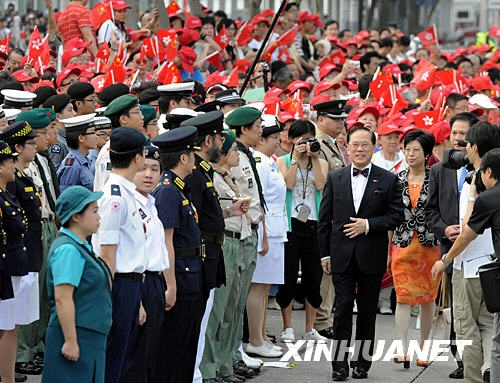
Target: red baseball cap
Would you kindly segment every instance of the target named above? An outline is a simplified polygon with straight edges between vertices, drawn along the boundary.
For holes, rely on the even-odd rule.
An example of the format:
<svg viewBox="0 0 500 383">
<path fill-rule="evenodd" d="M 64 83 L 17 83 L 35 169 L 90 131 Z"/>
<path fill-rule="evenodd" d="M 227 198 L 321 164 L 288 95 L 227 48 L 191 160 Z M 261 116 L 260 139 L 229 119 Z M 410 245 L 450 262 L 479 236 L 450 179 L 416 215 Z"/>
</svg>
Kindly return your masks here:
<svg viewBox="0 0 500 383">
<path fill-rule="evenodd" d="M 185 27 L 191 29 L 201 28 L 202 26 L 202 24 L 201 19 L 195 16 L 188 16 L 185 22 Z"/>
<path fill-rule="evenodd" d="M 315 25 L 321 28 L 325 28 L 325 26 L 321 21 L 321 16 L 318 14 L 314 14 L 310 16 L 312 16 L 312 20 Z"/>
<path fill-rule="evenodd" d="M 198 40 L 199 40 L 200 36 L 199 32 L 197 30 L 186 28 L 181 28 L 176 31 L 176 32 L 179 37 L 179 41 L 181 46 L 183 45 L 187 45 Z"/>
<path fill-rule="evenodd" d="M 66 78 L 72 73 L 77 75 L 78 76 L 80 75 L 81 71 L 80 69 L 76 67 L 71 67 L 73 68 L 67 68 L 59 73 L 56 79 L 56 84 L 58 88 L 62 85 L 61 84 L 64 80 Z"/>
<path fill-rule="evenodd" d="M 254 17 L 251 22 L 251 23 L 255 25 L 256 24 L 261 23 L 263 22 L 267 24 L 267 26 L 270 26 L 269 19 L 268 21 L 267 17 L 260 14 L 259 14 L 255 16 Z"/>
<path fill-rule="evenodd" d="M 43 86 L 49 86 L 53 88 L 54 88 L 54 83 L 50 80 L 44 80 L 40 81 L 34 85 L 31 91 L 33 92 L 37 89 Z"/>
<path fill-rule="evenodd" d="M 338 89 L 342 86 L 339 84 L 334 84 L 329 81 L 326 79 L 324 80 L 322 80 L 315 85 L 314 88 L 314 95 L 318 95 L 322 92 L 327 91 L 327 90 L 332 88 L 334 89 Z"/>
<path fill-rule="evenodd" d="M 179 51 L 179 55 L 181 59 L 181 61 L 182 69 L 188 72 L 193 73 L 194 69 L 194 63 L 196 59 L 197 55 L 193 49 L 187 46 L 182 46 L 180 50 Z"/>
<path fill-rule="evenodd" d="M 327 95 L 321 94 L 323 95 L 318 95 L 313 97 L 310 101 L 311 109 L 314 110 L 314 105 L 318 104 L 323 102 L 330 101 L 330 99 Z"/>
<path fill-rule="evenodd" d="M 446 139 L 450 136 L 451 132 L 450 124 L 448 122 L 444 121 L 440 121 L 435 124 L 429 129 L 429 132 L 434 135 L 436 142 L 436 144 L 440 144 Z"/>
<path fill-rule="evenodd" d="M 281 123 L 285 123 L 289 121 L 294 121 L 297 119 L 289 113 L 287 112 L 280 112 L 278 116 Z"/>
<path fill-rule="evenodd" d="M 392 121 L 387 121 L 379 125 L 377 130 L 377 134 L 378 136 L 387 135 L 392 133 L 396 133 L 401 134 L 404 132 Z"/>
<path fill-rule="evenodd" d="M 476 91 L 487 90 L 491 89 L 493 85 L 489 77 L 490 76 L 477 76 L 472 80 L 471 84 L 472 88 L 476 90 Z"/>
<path fill-rule="evenodd" d="M 117 10 L 117 11 L 125 9 L 131 9 L 131 6 L 127 5 L 125 1 L 123 0 L 112 0 L 111 2 L 112 4 L 113 10 Z"/>
<path fill-rule="evenodd" d="M 369 32 L 365 30 L 361 30 L 354 38 L 354 40 L 358 43 L 362 41 L 363 40 L 372 38 Z"/>
<path fill-rule="evenodd" d="M 273 10 L 271 9 L 266 9 L 264 10 L 259 14 L 266 17 L 274 17 L 275 14 Z"/>
<path fill-rule="evenodd" d="M 29 82 L 36 83 L 40 80 L 39 79 L 37 76 L 31 75 L 26 72 L 22 69 L 12 73 L 12 77 L 13 77 L 19 82 Z"/>
<path fill-rule="evenodd" d="M 304 89 L 308 91 L 309 93 L 311 90 L 311 84 L 305 81 L 299 80 L 297 80 L 288 85 L 288 89 L 290 93 L 293 93 L 299 89 Z"/>
<path fill-rule="evenodd" d="M 324 79 L 327 76 L 332 72 L 335 71 L 340 71 L 339 69 L 335 64 L 327 63 L 320 67 L 319 74 L 320 80 Z"/>
</svg>

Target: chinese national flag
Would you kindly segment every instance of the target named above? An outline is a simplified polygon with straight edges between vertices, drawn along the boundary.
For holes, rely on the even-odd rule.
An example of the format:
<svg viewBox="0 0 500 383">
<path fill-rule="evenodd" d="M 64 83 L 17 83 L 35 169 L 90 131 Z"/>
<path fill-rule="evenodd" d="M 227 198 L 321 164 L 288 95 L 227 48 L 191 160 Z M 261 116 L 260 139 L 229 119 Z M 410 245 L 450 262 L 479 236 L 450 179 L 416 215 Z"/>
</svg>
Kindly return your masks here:
<svg viewBox="0 0 500 383">
<path fill-rule="evenodd" d="M 96 32 L 105 21 L 113 18 L 111 6 L 111 1 L 104 1 L 96 4 L 93 8 L 91 12 L 91 16 L 93 25 Z"/>
<path fill-rule="evenodd" d="M 386 73 L 379 75 L 375 80 L 371 81 L 371 82 L 369 86 L 371 92 L 377 101 L 379 101 L 382 96 L 387 90 L 390 86 L 394 84 L 393 79 L 390 73 Z"/>
<path fill-rule="evenodd" d="M 35 26 L 34 30 L 30 38 L 28 48 L 28 63 L 33 64 L 38 61 L 39 56 L 40 58 L 42 46 L 42 41 L 37 26 Z"/>
<path fill-rule="evenodd" d="M 280 50 L 278 57 L 278 60 L 284 62 L 285 64 L 289 64 L 294 62 L 294 60 L 291 56 L 287 48 L 288 47 L 282 47 Z"/>
<path fill-rule="evenodd" d="M 221 29 L 219 33 L 214 38 L 214 39 L 218 44 L 221 48 L 221 50 L 225 50 L 229 43 L 229 37 L 228 37 L 225 25 L 221 28 Z"/>
<path fill-rule="evenodd" d="M 169 61 L 173 61 L 178 54 L 177 41 L 177 35 L 175 30 L 170 28 L 165 30 L 159 30 L 156 35 L 160 40 L 166 48 L 166 56 Z"/>
<path fill-rule="evenodd" d="M 443 85 L 447 85 L 452 84 L 456 81 L 456 74 L 455 70 L 451 69 L 452 70 L 446 70 L 440 71 L 436 73 L 436 77 L 441 81 Z"/>
<path fill-rule="evenodd" d="M 262 60 L 264 60 L 268 62 L 271 62 L 271 58 L 275 50 L 279 47 L 279 43 L 278 42 L 274 42 L 266 51 L 263 55 L 262 58 Z"/>
<path fill-rule="evenodd" d="M 178 14 L 178 13 L 181 9 L 178 5 L 175 0 L 173 0 L 166 8 L 166 10 L 169 17 L 171 17 Z"/>
<path fill-rule="evenodd" d="M 181 75 L 179 69 L 172 63 L 168 63 L 170 64 L 165 64 L 158 74 L 157 82 L 158 81 L 164 85 L 181 82 L 182 80 Z"/>
<path fill-rule="evenodd" d="M 394 84 L 392 84 L 386 88 L 384 92 L 380 98 L 380 102 L 382 106 L 387 106 L 393 108 L 389 114 L 390 116 L 395 112 L 399 111 L 400 109 L 404 109 L 408 107 L 408 103 L 404 100 L 402 96 Z"/>
<path fill-rule="evenodd" d="M 412 83 L 417 90 L 424 91 L 430 88 L 434 85 L 437 68 L 431 63 L 425 59 L 421 59 L 416 70 Z"/>
<path fill-rule="evenodd" d="M 151 38 L 145 38 L 143 41 L 143 45 L 147 56 L 153 58 L 157 58 L 161 62 L 163 62 L 166 54 L 167 54 L 167 51 L 163 45 L 158 38 L 159 37 L 154 36 Z"/>
<path fill-rule="evenodd" d="M 123 82 L 125 79 L 126 75 L 126 71 L 124 67 L 123 66 L 123 61 L 117 56 L 116 56 L 111 65 L 107 68 L 106 75 L 107 83 L 111 78 L 111 84 Z"/>
<path fill-rule="evenodd" d="M 302 91 L 297 91 L 299 92 L 295 92 L 293 97 L 289 97 L 289 98 L 282 102 L 282 108 L 293 116 L 297 119 L 299 118 L 303 118 L 302 97 Z"/>
<path fill-rule="evenodd" d="M 236 88 L 238 85 L 238 75 L 239 71 L 238 68 L 234 68 L 230 73 L 223 81 L 222 83 L 228 87 L 232 88 Z"/>
<path fill-rule="evenodd" d="M 1 42 L 0 40 L 0 52 L 7 54 L 11 51 L 11 49 L 9 45 L 9 36 L 11 35 L 7 35 Z"/>
<path fill-rule="evenodd" d="M 500 27 L 498 26 L 492 26 L 488 33 L 489 35 L 490 36 L 495 38 L 499 40 L 500 40 Z"/>
<path fill-rule="evenodd" d="M 208 89 L 210 86 L 222 83 L 225 79 L 225 77 L 221 75 L 219 71 L 218 70 L 214 72 L 209 74 L 208 73 L 205 83 L 205 89 Z"/>
<path fill-rule="evenodd" d="M 295 44 L 294 43 L 297 31 L 294 27 L 293 29 L 292 29 L 281 36 L 278 41 L 280 46 Z"/>
<path fill-rule="evenodd" d="M 251 28 L 248 22 L 245 22 L 240 28 L 238 32 L 237 38 L 238 46 L 246 46 L 252 39 L 251 32 Z"/>
<path fill-rule="evenodd" d="M 439 121 L 439 108 L 435 108 L 437 109 L 427 112 L 423 112 L 412 116 L 414 120 L 416 126 L 420 129 L 428 130 L 435 124 Z"/>
<path fill-rule="evenodd" d="M 433 44 L 437 42 L 437 34 L 434 26 L 431 26 L 431 27 L 417 34 L 418 38 L 419 38 L 422 45 L 427 46 Z"/>
</svg>

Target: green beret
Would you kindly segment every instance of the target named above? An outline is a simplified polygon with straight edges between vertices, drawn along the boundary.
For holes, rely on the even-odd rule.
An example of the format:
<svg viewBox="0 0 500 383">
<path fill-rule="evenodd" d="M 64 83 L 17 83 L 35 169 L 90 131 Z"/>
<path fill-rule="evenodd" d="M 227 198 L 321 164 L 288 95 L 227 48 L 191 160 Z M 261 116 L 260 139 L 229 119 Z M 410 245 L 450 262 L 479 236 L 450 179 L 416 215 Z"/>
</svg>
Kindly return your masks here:
<svg viewBox="0 0 500 383">
<path fill-rule="evenodd" d="M 235 134 L 232 130 L 228 129 L 224 129 L 223 134 L 223 143 L 221 151 L 224 156 L 228 153 L 236 139 L 236 135 Z"/>
<path fill-rule="evenodd" d="M 255 121 L 261 117 L 261 112 L 255 108 L 248 106 L 244 106 L 238 108 L 231 112 L 229 116 L 225 120 L 226 124 L 233 127 L 239 127 L 252 124 Z"/>
<path fill-rule="evenodd" d="M 138 98 L 131 94 L 127 94 L 119 97 L 113 100 L 107 107 L 103 115 L 107 117 L 114 115 L 120 115 L 124 114 L 134 107 L 138 105 Z"/>
<path fill-rule="evenodd" d="M 150 105 L 140 105 L 140 109 L 144 119 L 144 125 L 146 125 L 151 121 L 157 117 L 157 113 L 156 108 Z"/>
<path fill-rule="evenodd" d="M 38 108 L 26 111 L 19 114 L 16 119 L 16 122 L 21 121 L 25 121 L 29 123 L 33 129 L 41 129 L 47 127 L 50 123 L 56 119 L 56 114 L 52 109 L 46 108 Z"/>
</svg>

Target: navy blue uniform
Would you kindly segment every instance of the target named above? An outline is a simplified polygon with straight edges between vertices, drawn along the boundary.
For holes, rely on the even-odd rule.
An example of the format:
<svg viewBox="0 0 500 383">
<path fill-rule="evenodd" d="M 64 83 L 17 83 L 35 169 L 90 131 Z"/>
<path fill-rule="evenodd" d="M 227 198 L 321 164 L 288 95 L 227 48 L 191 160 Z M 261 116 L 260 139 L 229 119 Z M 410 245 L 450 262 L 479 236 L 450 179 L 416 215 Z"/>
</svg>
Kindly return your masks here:
<svg viewBox="0 0 500 383">
<path fill-rule="evenodd" d="M 80 185 L 85 187 L 91 191 L 93 191 L 94 181 L 94 175 L 91 169 L 89 159 L 76 149 L 71 149 L 70 151 L 61 164 L 57 172 L 57 175 L 59 179 L 61 193 L 67 188 L 74 185 Z"/>
<path fill-rule="evenodd" d="M 159 217 L 165 229 L 174 229 L 173 236 L 173 242 L 175 250 L 175 272 L 177 288 L 176 302 L 173 308 L 166 313 L 163 341 L 164 349 L 161 381 L 174 383 L 192 382 L 200 327 L 204 309 L 204 293 L 201 250 L 201 234 L 197 223 L 198 217 L 196 210 L 190 201 L 191 191 L 188 185 L 174 173 L 170 171 L 165 171 L 161 184 L 153 193 L 155 199 Z"/>
</svg>

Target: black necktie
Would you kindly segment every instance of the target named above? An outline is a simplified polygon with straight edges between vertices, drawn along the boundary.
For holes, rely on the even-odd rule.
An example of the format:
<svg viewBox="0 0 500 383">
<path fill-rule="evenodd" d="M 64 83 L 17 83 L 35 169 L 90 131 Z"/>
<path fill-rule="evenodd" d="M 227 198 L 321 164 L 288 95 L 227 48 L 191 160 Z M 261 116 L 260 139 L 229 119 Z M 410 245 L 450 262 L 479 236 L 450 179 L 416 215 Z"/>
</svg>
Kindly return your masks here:
<svg viewBox="0 0 500 383">
<path fill-rule="evenodd" d="M 360 170 L 356 168 L 353 168 L 353 177 L 355 177 L 360 174 L 364 176 L 364 177 L 368 177 L 369 171 L 369 169 L 367 168 L 363 168 L 365 169 Z"/>
</svg>

